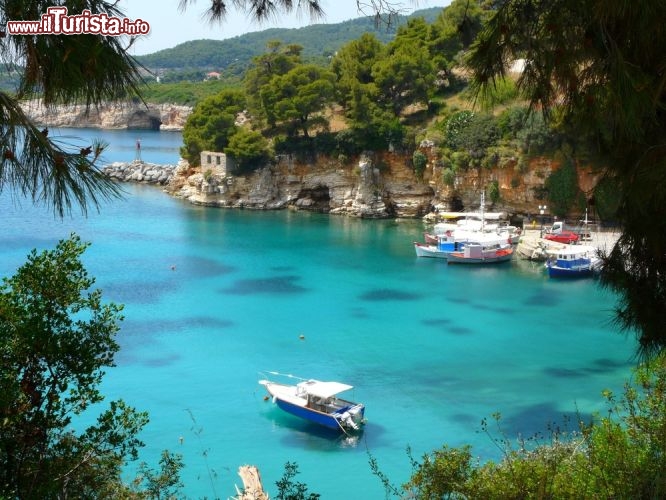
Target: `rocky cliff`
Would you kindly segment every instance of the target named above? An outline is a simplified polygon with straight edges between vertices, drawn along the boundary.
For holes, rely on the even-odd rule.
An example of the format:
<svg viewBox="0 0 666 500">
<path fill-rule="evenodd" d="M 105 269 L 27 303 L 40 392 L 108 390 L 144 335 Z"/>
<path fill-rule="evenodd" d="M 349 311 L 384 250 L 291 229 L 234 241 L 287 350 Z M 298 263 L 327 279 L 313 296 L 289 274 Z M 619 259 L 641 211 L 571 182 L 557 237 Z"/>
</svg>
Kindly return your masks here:
<svg viewBox="0 0 666 500">
<path fill-rule="evenodd" d="M 354 165 L 344 165 L 332 159 L 320 159 L 310 164 L 301 163 L 289 157 L 281 157 L 273 164 L 260 169 L 249 175 L 220 175 L 213 170 L 190 169 L 185 161 L 180 164 L 166 190 L 199 205 L 259 209 L 273 209 L 292 208 L 369 218 L 400 217 L 419 217 L 430 211 L 434 193 L 431 186 L 415 178 L 410 166 L 396 157 L 390 166 L 376 157 L 362 156 Z"/>
<path fill-rule="evenodd" d="M 44 107 L 40 99 L 25 102 L 23 108 L 27 115 L 36 123 L 41 126 L 62 127 L 81 127 L 113 129 L 182 130 L 187 118 L 192 111 L 191 107 L 172 104 L 147 104 L 131 102 L 113 102 L 86 110 L 84 105 L 72 105 L 49 108 Z"/>
<path fill-rule="evenodd" d="M 509 216 L 519 218 L 537 213 L 545 180 L 559 165 L 550 158 L 534 158 L 519 176 L 510 161 L 501 167 L 473 169 L 458 173 L 451 185 L 443 182 L 441 169 L 432 154 L 422 178 L 417 177 L 408 157 L 388 153 L 380 155 L 364 155 L 350 163 L 343 164 L 331 158 L 320 158 L 314 162 L 304 163 L 287 156 L 278 158 L 272 164 L 246 175 L 231 175 L 216 169 L 191 168 L 184 159 L 176 166 L 159 166 L 137 162 L 126 164 L 114 164 L 105 168 L 107 174 L 122 181 L 152 183 L 164 185 L 167 192 L 195 204 L 208 206 L 265 210 L 290 208 L 367 218 L 385 218 L 390 217 L 409 218 L 422 217 L 435 211 L 464 210 L 478 210 L 481 194 L 492 182 L 498 186 L 499 195 L 494 203 L 486 196 L 487 210 L 506 212 Z M 590 193 L 599 176 L 588 168 L 579 166 L 579 186 L 584 193 Z"/>
</svg>

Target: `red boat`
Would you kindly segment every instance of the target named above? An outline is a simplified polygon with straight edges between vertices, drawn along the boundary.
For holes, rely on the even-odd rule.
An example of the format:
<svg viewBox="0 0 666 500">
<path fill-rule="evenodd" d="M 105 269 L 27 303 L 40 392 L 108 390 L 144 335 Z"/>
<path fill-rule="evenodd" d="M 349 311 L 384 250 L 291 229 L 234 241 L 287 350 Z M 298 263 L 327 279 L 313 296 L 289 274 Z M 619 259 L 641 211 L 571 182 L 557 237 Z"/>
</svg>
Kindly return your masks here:
<svg viewBox="0 0 666 500">
<path fill-rule="evenodd" d="M 543 236 L 545 239 L 556 242 L 566 244 L 571 244 L 579 242 L 579 235 L 573 232 L 569 231 L 561 231 L 556 233 L 548 233 Z"/>
</svg>

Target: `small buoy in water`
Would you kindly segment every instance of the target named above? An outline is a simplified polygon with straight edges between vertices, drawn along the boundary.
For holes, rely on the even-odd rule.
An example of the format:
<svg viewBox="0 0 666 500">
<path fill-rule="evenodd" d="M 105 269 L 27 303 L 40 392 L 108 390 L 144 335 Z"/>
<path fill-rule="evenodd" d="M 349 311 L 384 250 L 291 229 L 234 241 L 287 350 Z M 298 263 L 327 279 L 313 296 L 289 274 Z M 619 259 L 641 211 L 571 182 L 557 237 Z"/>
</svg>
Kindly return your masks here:
<svg viewBox="0 0 666 500">
<path fill-rule="evenodd" d="M 171 269 L 173 272 L 176 268 L 176 266 L 174 265 L 173 266 L 172 264 Z"/>
<path fill-rule="evenodd" d="M 184 441 L 184 440 L 183 436 L 180 436 L 179 439 L 179 443 L 182 445 Z"/>
<path fill-rule="evenodd" d="M 306 337 L 302 334 L 300 334 L 299 337 L 300 340 L 304 340 L 305 338 Z"/>
<path fill-rule="evenodd" d="M 269 396 L 264 396 L 263 400 L 265 401 L 269 400 Z"/>
</svg>

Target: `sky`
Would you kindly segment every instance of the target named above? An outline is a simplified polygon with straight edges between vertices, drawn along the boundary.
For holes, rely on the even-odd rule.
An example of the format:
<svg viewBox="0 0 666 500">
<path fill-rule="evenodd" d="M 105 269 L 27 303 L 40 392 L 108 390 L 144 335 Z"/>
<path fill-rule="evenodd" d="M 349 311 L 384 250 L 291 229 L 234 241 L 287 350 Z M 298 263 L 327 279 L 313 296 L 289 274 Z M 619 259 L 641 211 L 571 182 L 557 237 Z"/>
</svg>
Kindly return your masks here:
<svg viewBox="0 0 666 500">
<path fill-rule="evenodd" d="M 118 6 L 130 20 L 140 19 L 150 24 L 150 33 L 139 37 L 131 49 L 132 55 L 142 55 L 173 47 L 187 41 L 201 39 L 223 39 L 230 38 L 250 32 L 274 28 L 293 28 L 302 27 L 313 23 L 305 12 L 299 16 L 293 12 L 290 16 L 282 15 L 276 20 L 259 24 L 248 18 L 244 12 L 238 12 L 233 9 L 232 0 L 228 0 L 229 12 L 227 18 L 222 24 L 212 24 L 202 19 L 202 15 L 212 0 L 197 0 L 189 5 L 184 13 L 178 10 L 179 0 L 120 0 Z M 337 23 L 363 16 L 358 12 L 356 0 L 321 0 L 321 4 L 326 14 L 325 18 L 314 23 Z M 402 0 L 402 7 L 407 15 L 415 10 L 434 7 L 444 7 L 450 4 L 451 0 Z M 397 4 L 400 0 L 392 0 L 392 4 Z M 369 0 L 363 0 L 368 5 Z"/>
</svg>

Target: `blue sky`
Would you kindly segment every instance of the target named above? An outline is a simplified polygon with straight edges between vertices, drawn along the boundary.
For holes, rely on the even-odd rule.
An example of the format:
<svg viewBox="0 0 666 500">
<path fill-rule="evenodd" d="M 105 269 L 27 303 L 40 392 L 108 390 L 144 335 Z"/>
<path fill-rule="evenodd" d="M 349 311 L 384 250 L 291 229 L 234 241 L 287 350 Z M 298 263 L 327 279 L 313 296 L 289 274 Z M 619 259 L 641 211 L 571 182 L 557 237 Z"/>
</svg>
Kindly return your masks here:
<svg viewBox="0 0 666 500">
<path fill-rule="evenodd" d="M 211 25 L 202 19 L 202 15 L 211 0 L 196 0 L 195 4 L 190 4 L 186 12 L 181 14 L 178 9 L 179 0 L 120 0 L 119 6 L 124 12 L 125 16 L 133 20 L 140 19 L 150 24 L 151 30 L 148 35 L 140 37 L 135 43 L 132 50 L 133 55 L 141 55 L 173 47 L 186 41 L 200 39 L 222 39 L 234 37 L 249 32 L 279 27 L 294 28 L 310 24 L 309 18 L 304 15 L 281 16 L 278 20 L 259 24 L 246 18 L 245 14 L 236 12 L 230 7 L 227 19 L 222 25 Z M 360 17 L 355 0 L 320 0 L 327 17 L 318 23 L 336 23 Z M 450 0 L 402 0 L 402 5 L 407 14 L 416 9 L 435 7 L 443 7 L 450 4 Z M 391 0 L 395 4 L 399 0 Z M 226 4 L 231 6 L 232 2 Z"/>
</svg>

